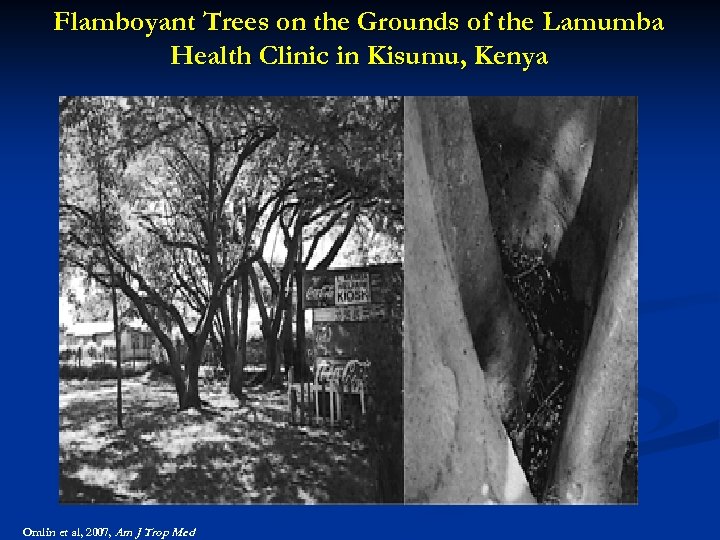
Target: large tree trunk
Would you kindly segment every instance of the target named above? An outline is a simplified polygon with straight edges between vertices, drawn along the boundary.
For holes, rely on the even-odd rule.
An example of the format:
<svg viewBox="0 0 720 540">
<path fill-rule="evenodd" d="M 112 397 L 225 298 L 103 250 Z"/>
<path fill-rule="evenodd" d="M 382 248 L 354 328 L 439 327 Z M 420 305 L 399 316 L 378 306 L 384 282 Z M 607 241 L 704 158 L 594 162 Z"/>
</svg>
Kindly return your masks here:
<svg viewBox="0 0 720 540">
<path fill-rule="evenodd" d="M 263 334 L 266 344 L 266 364 L 267 368 L 265 383 L 268 384 L 280 382 L 281 375 L 280 364 L 278 346 L 278 337 L 286 309 L 291 309 L 292 297 L 287 293 L 288 281 L 292 289 L 292 275 L 298 246 L 301 240 L 302 222 L 302 217 L 298 216 L 294 226 L 292 235 L 286 232 L 286 240 L 287 252 L 285 261 L 275 288 L 273 292 L 278 298 L 277 306 L 268 316 L 265 308 L 261 290 L 257 276 L 253 271 L 250 275 L 262 322 Z M 274 279 L 270 271 L 269 266 L 261 261 L 260 265 L 269 282 Z M 292 340 L 290 336 L 289 345 L 292 346 Z M 293 328 L 290 324 L 290 333 Z"/>
<path fill-rule="evenodd" d="M 636 179 L 637 99 L 632 97 L 611 97 L 602 99 L 596 146 L 591 166 L 574 219 L 568 228 L 557 253 L 557 261 L 568 268 L 573 297 L 576 301 L 585 303 L 588 311 L 585 323 L 585 335 L 587 340 L 603 283 L 602 270 L 607 266 L 607 251 L 610 246 L 609 241 L 613 230 L 625 209 Z"/>
<path fill-rule="evenodd" d="M 194 408 L 200 411 L 201 407 L 201 401 L 199 396 L 198 381 L 198 376 L 199 368 L 201 363 L 204 344 L 193 343 L 188 345 L 185 361 L 185 368 L 187 376 L 186 380 L 184 398 L 181 403 L 181 409 L 187 409 Z"/>
<path fill-rule="evenodd" d="M 229 375 L 228 380 L 228 388 L 229 392 L 239 398 L 241 397 L 242 388 L 238 378 L 238 368 L 239 360 L 237 350 L 232 340 L 225 339 L 223 342 L 223 354 L 224 362 L 227 367 Z"/>
<path fill-rule="evenodd" d="M 233 298 L 233 307 L 232 328 L 237 334 L 235 340 L 235 353 L 234 362 L 230 367 L 230 392 L 243 401 L 242 387 L 244 383 L 244 372 L 247 356 L 247 340 L 248 314 L 250 302 L 249 273 L 253 269 L 246 267 L 240 272 L 235 289 L 236 295 L 239 291 L 239 322 L 237 311 L 238 307 L 237 296 Z M 248 203 L 246 198 L 246 213 L 248 217 L 248 222 L 255 222 L 257 207 Z M 246 226 L 244 232 L 244 245 L 250 244 L 254 227 Z"/>
<path fill-rule="evenodd" d="M 249 301 L 249 290 L 248 275 L 247 271 L 243 271 L 239 276 L 240 288 L 240 317 L 238 329 L 237 344 L 237 351 L 235 357 L 235 362 L 230 371 L 231 376 L 230 387 L 231 392 L 240 399 L 243 399 L 242 388 L 244 381 L 244 368 L 246 364 L 247 350 L 247 336 Z"/>
<path fill-rule="evenodd" d="M 241 388 L 238 388 L 235 373 L 237 362 L 237 337 L 235 334 L 236 330 L 233 323 L 230 319 L 227 309 L 226 302 L 221 307 L 221 311 L 223 323 L 222 342 L 222 348 L 223 364 L 229 373 L 228 382 L 228 390 L 234 395 L 239 398 L 241 393 Z"/>
<path fill-rule="evenodd" d="M 290 366 L 292 365 L 295 354 L 292 331 L 292 321 L 293 305 L 292 298 L 294 285 L 294 281 L 291 275 L 289 282 L 289 290 L 288 294 L 289 300 L 286 304 L 283 319 L 283 327 L 281 335 L 281 342 L 283 354 L 283 360 L 285 369 L 287 374 Z M 296 370 L 296 375 L 300 375 Z"/>
<path fill-rule="evenodd" d="M 265 351 L 266 373 L 265 383 L 270 384 L 275 377 L 276 369 L 276 364 L 278 364 L 277 350 L 278 348 L 278 339 L 275 333 L 271 332 L 265 335 Z"/>
<path fill-rule="evenodd" d="M 637 408 L 638 268 L 638 204 L 636 162 L 636 102 L 634 98 L 609 98 L 604 104 L 596 151 L 586 189 L 591 190 L 587 198 L 596 204 L 578 208 L 578 215 L 592 250 L 590 254 L 598 267 L 594 269 L 582 266 L 582 272 L 577 270 L 582 261 L 575 263 L 575 285 L 583 285 L 588 292 L 588 339 L 578 370 L 564 420 L 562 434 L 555 452 L 557 457 L 554 467 L 553 482 L 548 489 L 548 498 L 562 502 L 585 503 L 621 502 L 620 481 L 624 457 Z M 590 219 L 579 211 L 584 208 L 591 212 Z M 599 298 L 597 308 L 593 298 Z"/>
<path fill-rule="evenodd" d="M 637 340 L 638 336 L 637 299 L 638 274 L 637 255 L 637 191 L 634 191 L 630 202 L 617 227 L 618 238 L 611 256 L 603 289 L 587 347 L 578 369 L 575 386 L 571 397 L 555 467 L 554 484 L 551 488 L 550 498 L 556 497 L 562 502 L 585 502 L 589 503 L 620 502 L 621 492 L 620 483 L 623 461 L 637 407 Z"/>
<path fill-rule="evenodd" d="M 519 246 L 524 251 L 541 251 L 552 261 L 564 233 L 574 216 L 590 166 L 594 148 L 600 97 L 536 97 L 532 96 L 510 97 L 483 97 L 469 98 L 493 224 L 498 238 L 509 246 Z"/>
<path fill-rule="evenodd" d="M 237 328 L 236 324 L 237 316 L 237 305 L 236 296 L 238 292 L 234 287 L 229 290 L 230 302 L 230 306 L 228 309 L 228 303 L 226 298 L 220 306 L 220 311 L 223 331 L 222 335 L 223 363 L 229 374 L 228 381 L 228 391 L 240 399 L 242 391 L 241 385 L 238 385 L 236 372 L 237 368 L 238 358 L 237 347 L 238 343 Z"/>
<path fill-rule="evenodd" d="M 529 502 L 534 500 L 502 424 L 500 412 L 510 414 L 518 403 L 517 388 L 523 388 L 532 349 L 527 332 L 505 289 L 491 226 L 466 98 L 407 98 L 405 102 L 405 190 L 406 224 L 404 372 L 405 404 L 404 409 L 405 493 L 406 501 L 459 502 Z"/>
<path fill-rule="evenodd" d="M 182 409 L 185 402 L 185 396 L 186 390 L 185 379 L 178 351 L 176 351 L 174 347 L 164 347 L 167 355 L 170 368 L 171 375 L 178 400 L 178 406 Z"/>
<path fill-rule="evenodd" d="M 441 238 L 456 272 L 455 279 L 473 340 L 475 351 L 484 373 L 492 403 L 497 407 L 503 420 L 511 430 L 517 426 L 527 395 L 528 385 L 535 358 L 535 351 L 525 323 L 504 282 L 498 248 L 494 236 L 478 153 L 466 98 L 421 98 L 413 101 L 418 112 L 417 143 L 426 165 Z M 418 197 L 415 193 L 406 189 L 406 197 Z"/>
</svg>

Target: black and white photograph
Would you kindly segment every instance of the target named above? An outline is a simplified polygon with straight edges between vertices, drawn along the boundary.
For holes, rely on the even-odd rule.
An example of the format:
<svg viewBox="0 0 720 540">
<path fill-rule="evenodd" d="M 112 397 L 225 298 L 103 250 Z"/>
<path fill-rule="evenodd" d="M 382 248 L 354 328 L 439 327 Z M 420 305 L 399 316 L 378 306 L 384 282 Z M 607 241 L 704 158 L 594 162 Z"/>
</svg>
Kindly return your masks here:
<svg viewBox="0 0 720 540">
<path fill-rule="evenodd" d="M 637 97 L 507 97 L 405 97 L 405 194 L 404 445 L 405 503 L 544 504 L 637 504 L 638 250 Z"/>
<path fill-rule="evenodd" d="M 404 101 L 401 97 L 62 96 L 59 102 L 59 503 L 204 504 L 283 503 L 395 503 L 404 501 L 403 426 Z"/>
</svg>

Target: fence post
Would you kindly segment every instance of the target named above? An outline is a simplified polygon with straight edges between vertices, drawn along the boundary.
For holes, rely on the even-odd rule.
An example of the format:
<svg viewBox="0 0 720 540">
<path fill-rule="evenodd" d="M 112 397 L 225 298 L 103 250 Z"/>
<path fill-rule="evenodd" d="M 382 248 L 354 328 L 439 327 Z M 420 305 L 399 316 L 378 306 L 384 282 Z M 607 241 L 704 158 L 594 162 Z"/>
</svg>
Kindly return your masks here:
<svg viewBox="0 0 720 540">
<path fill-rule="evenodd" d="M 305 386 L 301 376 L 300 385 L 301 403 L 300 414 L 300 418 L 301 424 L 305 425 Z"/>
<path fill-rule="evenodd" d="M 288 372 L 288 402 L 290 422 L 294 424 L 295 422 L 295 410 L 293 382 L 293 369 L 291 366 Z"/>
<path fill-rule="evenodd" d="M 321 412 L 323 420 L 323 425 L 325 422 L 325 407 L 327 403 L 325 396 L 325 382 L 323 379 L 321 386 L 321 393 L 320 395 L 322 399 L 321 408 Z"/>
<path fill-rule="evenodd" d="M 315 411 L 315 422 L 319 422 L 320 413 L 319 412 L 319 402 L 318 385 L 318 381 L 316 377 L 312 385 L 314 405 Z"/>
<path fill-rule="evenodd" d="M 340 376 L 339 383 L 338 402 L 337 415 L 338 423 L 342 428 L 343 424 L 343 401 L 345 392 L 344 388 L 345 388 L 343 379 Z"/>
</svg>

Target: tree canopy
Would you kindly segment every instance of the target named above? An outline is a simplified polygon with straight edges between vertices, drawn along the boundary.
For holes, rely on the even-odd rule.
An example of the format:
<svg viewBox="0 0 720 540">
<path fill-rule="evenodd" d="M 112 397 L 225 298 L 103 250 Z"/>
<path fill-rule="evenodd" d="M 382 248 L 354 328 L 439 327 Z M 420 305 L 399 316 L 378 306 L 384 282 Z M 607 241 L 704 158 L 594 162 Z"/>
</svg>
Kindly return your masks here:
<svg viewBox="0 0 720 540">
<path fill-rule="evenodd" d="M 336 240 L 319 265 L 330 265 L 357 221 L 397 239 L 402 237 L 402 100 L 389 97 L 65 97 L 60 100 L 60 272 L 79 271 L 101 286 L 118 286 L 156 336 L 169 357 L 181 406 L 199 406 L 196 378 L 200 354 L 211 335 L 221 329 L 237 328 L 239 298 L 250 293 L 240 285 L 259 271 L 282 296 L 295 267 L 298 247 L 307 244 L 304 262 L 310 261 L 324 235 L 336 230 Z M 281 229 L 287 252 L 278 283 L 263 255 L 271 230 Z M 171 327 L 178 330 L 188 351 L 182 360 L 171 337 Z M 277 335 L 279 320 L 271 329 Z"/>
</svg>

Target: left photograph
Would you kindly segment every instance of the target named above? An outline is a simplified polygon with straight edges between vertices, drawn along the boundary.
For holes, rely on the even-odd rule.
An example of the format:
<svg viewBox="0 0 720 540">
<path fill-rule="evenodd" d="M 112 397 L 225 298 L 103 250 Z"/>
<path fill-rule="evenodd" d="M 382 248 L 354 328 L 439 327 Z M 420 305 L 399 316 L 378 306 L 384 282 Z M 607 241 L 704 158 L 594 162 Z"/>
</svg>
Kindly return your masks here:
<svg viewBox="0 0 720 540">
<path fill-rule="evenodd" d="M 388 96 L 301 97 L 132 97 L 64 96 L 59 98 L 59 499 L 60 503 L 203 504 L 284 503 L 398 503 L 403 501 L 403 430 L 402 368 L 404 224 L 403 181 L 403 98 Z"/>
</svg>

